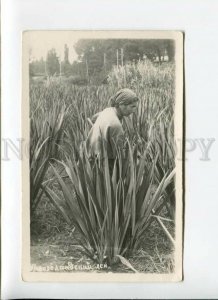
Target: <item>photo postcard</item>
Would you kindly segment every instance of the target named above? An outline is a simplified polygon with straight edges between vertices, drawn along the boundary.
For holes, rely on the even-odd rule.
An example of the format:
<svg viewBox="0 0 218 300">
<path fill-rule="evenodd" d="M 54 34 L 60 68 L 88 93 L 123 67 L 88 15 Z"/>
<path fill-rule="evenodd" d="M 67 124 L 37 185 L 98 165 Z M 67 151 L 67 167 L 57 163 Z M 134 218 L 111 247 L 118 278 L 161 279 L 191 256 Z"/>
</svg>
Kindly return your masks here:
<svg viewBox="0 0 218 300">
<path fill-rule="evenodd" d="M 22 277 L 23 281 L 50 282 L 162 282 L 181 281 L 183 277 L 182 265 L 183 247 L 183 33 L 175 31 L 46 31 L 23 31 L 22 86 L 22 136 L 26 150 L 22 163 Z"/>
</svg>

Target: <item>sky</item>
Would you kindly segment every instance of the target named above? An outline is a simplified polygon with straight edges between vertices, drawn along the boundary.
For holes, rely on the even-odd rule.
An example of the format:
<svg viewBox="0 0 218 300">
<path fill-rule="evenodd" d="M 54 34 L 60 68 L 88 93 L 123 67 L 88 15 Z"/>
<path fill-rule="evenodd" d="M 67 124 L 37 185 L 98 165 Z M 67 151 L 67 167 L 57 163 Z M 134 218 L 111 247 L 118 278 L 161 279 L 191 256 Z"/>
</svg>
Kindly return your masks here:
<svg viewBox="0 0 218 300">
<path fill-rule="evenodd" d="M 57 53 L 57 56 L 61 56 L 61 60 L 65 59 L 64 58 L 64 45 L 67 44 L 69 49 L 69 59 L 70 63 L 77 59 L 77 55 L 74 49 L 74 45 L 78 40 L 79 39 L 75 34 L 71 32 L 61 31 L 55 32 L 49 31 L 51 32 L 45 31 L 30 31 L 32 32 L 27 32 L 28 34 L 28 47 L 30 56 L 30 60 L 38 60 L 42 57 L 46 60 L 47 52 L 54 47 Z"/>
</svg>

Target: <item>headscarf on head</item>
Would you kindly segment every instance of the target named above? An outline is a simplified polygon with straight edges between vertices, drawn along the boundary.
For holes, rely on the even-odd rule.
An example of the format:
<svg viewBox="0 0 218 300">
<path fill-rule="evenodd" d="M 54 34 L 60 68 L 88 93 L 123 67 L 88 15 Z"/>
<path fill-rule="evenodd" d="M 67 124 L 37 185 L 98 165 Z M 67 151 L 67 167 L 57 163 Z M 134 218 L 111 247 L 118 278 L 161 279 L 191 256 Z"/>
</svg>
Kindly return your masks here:
<svg viewBox="0 0 218 300">
<path fill-rule="evenodd" d="M 111 105 L 112 107 L 116 107 L 123 104 L 126 105 L 128 105 L 132 103 L 137 101 L 138 99 L 138 98 L 135 93 L 131 90 L 127 88 L 126 88 L 119 90 L 111 99 Z"/>
</svg>

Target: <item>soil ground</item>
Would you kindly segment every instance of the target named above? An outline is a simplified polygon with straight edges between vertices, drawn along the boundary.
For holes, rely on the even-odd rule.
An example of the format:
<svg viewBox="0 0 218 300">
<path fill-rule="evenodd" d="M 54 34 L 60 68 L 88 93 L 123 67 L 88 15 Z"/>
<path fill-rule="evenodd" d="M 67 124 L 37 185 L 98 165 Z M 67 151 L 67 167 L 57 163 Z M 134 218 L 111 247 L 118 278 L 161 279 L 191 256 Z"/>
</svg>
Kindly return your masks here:
<svg viewBox="0 0 218 300">
<path fill-rule="evenodd" d="M 73 225 L 69 226 L 62 218 L 57 210 L 48 201 L 43 200 L 37 210 L 31 222 L 31 263 L 33 271 L 68 272 L 79 272 L 83 271 L 88 272 L 117 272 L 121 273 L 134 272 L 133 270 L 122 263 L 121 261 L 112 267 L 105 265 L 100 265 L 94 264 L 92 260 L 81 252 L 82 248 L 77 241 L 80 240 L 80 234 Z M 173 272 L 174 264 L 174 255 L 173 257 L 174 248 L 163 230 L 155 220 L 150 226 L 141 240 L 139 249 L 135 251 L 128 259 L 132 267 L 139 272 L 148 273 L 169 273 Z M 171 222 L 164 222 L 173 235 L 173 227 Z"/>
</svg>

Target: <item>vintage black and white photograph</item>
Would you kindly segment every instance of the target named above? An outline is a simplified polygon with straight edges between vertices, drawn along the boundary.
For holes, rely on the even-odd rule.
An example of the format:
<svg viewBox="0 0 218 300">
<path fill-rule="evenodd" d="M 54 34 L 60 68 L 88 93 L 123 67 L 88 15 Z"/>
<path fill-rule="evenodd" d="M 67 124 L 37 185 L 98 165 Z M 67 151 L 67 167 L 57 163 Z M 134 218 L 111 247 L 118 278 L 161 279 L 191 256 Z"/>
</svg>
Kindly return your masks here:
<svg viewBox="0 0 218 300">
<path fill-rule="evenodd" d="M 183 192 L 182 188 L 183 126 L 183 36 L 181 32 L 170 31 L 28 31 L 23 33 L 23 97 L 22 104 L 23 136 L 28 146 L 28 152 L 23 161 L 22 185 L 23 189 L 23 242 L 22 272 L 23 280 L 29 281 L 178 281 L 182 279 Z"/>
</svg>

